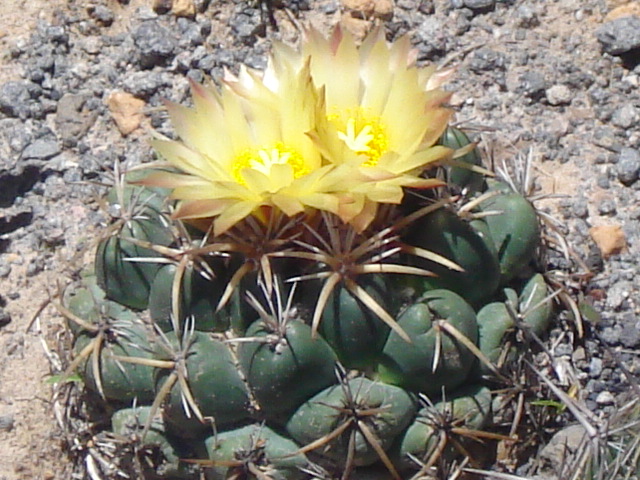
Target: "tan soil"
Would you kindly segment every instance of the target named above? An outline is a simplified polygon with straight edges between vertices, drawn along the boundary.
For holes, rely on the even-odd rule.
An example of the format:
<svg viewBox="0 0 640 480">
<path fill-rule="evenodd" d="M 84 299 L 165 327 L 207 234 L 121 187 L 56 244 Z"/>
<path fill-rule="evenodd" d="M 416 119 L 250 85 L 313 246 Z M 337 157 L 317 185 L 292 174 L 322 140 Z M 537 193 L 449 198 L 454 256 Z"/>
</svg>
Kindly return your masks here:
<svg viewBox="0 0 640 480">
<path fill-rule="evenodd" d="M 45 271 L 30 277 L 26 275 L 27 266 L 38 253 L 32 251 L 13 254 L 11 275 L 0 281 L 0 291 L 4 297 L 10 292 L 19 292 L 19 298 L 9 301 L 5 308 L 12 318 L 11 323 L 0 330 L 0 420 L 4 420 L 4 427 L 0 429 L 0 480 L 70 479 L 69 464 L 61 448 L 60 432 L 53 417 L 53 406 L 51 400 L 51 387 L 46 380 L 50 372 L 51 363 L 44 345 L 49 349 L 55 347 L 58 338 L 64 330 L 62 320 L 52 307 L 47 307 L 28 331 L 28 327 L 38 310 L 55 291 L 57 282 L 65 282 L 65 269 L 76 245 L 67 245 L 57 251 L 55 261 L 56 271 Z M 15 69 L 15 64 L 9 65 L 8 58 L 10 46 L 22 39 L 27 40 L 39 20 L 51 21 L 57 9 L 68 9 L 68 0 L 0 0 L 0 83 L 20 79 L 21 72 Z M 88 211 L 83 205 L 61 206 L 73 215 L 81 217 Z M 14 423 L 10 429 L 6 423 Z"/>
</svg>

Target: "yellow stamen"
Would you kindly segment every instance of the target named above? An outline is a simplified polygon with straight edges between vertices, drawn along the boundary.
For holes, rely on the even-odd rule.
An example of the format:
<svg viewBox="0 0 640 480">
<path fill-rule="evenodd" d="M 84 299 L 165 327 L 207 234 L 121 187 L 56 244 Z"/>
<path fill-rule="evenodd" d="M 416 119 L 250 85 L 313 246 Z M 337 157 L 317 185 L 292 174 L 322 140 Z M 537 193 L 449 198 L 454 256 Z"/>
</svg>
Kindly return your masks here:
<svg viewBox="0 0 640 480">
<path fill-rule="evenodd" d="M 267 147 L 258 149 L 247 149 L 235 158 L 232 164 L 232 177 L 240 184 L 247 185 L 242 172 L 246 167 L 260 172 L 267 176 L 271 175 L 271 166 L 287 164 L 291 166 L 293 170 L 294 178 L 298 178 L 310 172 L 308 167 L 305 163 L 301 154 L 295 150 L 285 145 L 281 142 L 277 142 L 272 148 Z"/>
<path fill-rule="evenodd" d="M 385 128 L 378 117 L 366 114 L 361 107 L 354 112 L 347 112 L 347 120 L 343 123 L 340 116 L 336 114 L 329 115 L 328 119 L 338 126 L 338 138 L 343 141 L 348 148 L 355 153 L 369 157 L 363 161 L 362 166 L 376 166 L 380 158 L 388 149 L 388 139 Z"/>
</svg>

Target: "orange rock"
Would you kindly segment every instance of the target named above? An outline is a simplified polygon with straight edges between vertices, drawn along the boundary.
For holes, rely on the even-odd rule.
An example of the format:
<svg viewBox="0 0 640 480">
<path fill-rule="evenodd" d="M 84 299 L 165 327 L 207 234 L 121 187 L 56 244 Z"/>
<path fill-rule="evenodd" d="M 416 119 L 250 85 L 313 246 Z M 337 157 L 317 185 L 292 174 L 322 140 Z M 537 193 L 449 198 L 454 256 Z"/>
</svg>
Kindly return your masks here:
<svg viewBox="0 0 640 480">
<path fill-rule="evenodd" d="M 629 3 L 621 5 L 611 10 L 605 17 L 605 21 L 609 21 L 628 16 L 636 16 L 640 18 L 640 2 L 634 1 Z"/>
<path fill-rule="evenodd" d="M 344 8 L 356 14 L 360 14 L 361 18 L 367 18 L 373 15 L 375 8 L 375 0 L 340 0 Z"/>
<path fill-rule="evenodd" d="M 361 18 L 357 18 L 347 14 L 348 15 L 342 15 L 340 22 L 341 26 L 352 35 L 358 41 L 362 41 L 368 32 L 371 26 L 370 22 Z"/>
<path fill-rule="evenodd" d="M 390 20 L 393 16 L 394 4 L 393 0 L 376 0 L 374 8 L 374 15 L 379 18 L 385 20 Z"/>
<path fill-rule="evenodd" d="M 361 19 L 367 19 L 374 17 L 387 20 L 393 16 L 394 3 L 393 0 L 341 0 L 344 9 L 350 12 L 352 16 Z"/>
<path fill-rule="evenodd" d="M 600 226 L 594 226 L 589 231 L 590 235 L 595 242 L 604 258 L 620 253 L 626 249 L 626 237 L 620 225 L 604 225 Z"/>
<path fill-rule="evenodd" d="M 173 0 L 172 13 L 177 16 L 186 17 L 191 17 L 195 16 L 196 11 L 195 6 L 193 0 Z"/>
<path fill-rule="evenodd" d="M 145 102 L 126 92 L 114 92 L 107 98 L 107 105 L 119 131 L 124 136 L 128 135 L 139 127 L 143 117 L 143 109 Z"/>
</svg>

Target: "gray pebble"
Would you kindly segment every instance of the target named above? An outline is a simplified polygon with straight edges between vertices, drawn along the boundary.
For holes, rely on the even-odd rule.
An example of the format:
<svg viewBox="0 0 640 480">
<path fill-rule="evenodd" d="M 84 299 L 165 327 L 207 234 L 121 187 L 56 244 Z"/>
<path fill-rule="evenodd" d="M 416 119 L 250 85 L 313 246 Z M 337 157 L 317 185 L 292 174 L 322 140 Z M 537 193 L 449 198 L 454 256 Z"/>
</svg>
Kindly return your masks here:
<svg viewBox="0 0 640 480">
<path fill-rule="evenodd" d="M 538 71 L 528 71 L 520 77 L 520 81 L 517 89 L 517 93 L 521 93 L 528 97 L 533 98 L 539 97 L 545 91 L 546 83 L 545 75 Z"/>
<path fill-rule="evenodd" d="M 114 22 L 115 18 L 114 12 L 106 6 L 102 5 L 97 5 L 89 11 L 90 15 L 100 24 L 106 26 L 110 26 Z"/>
<path fill-rule="evenodd" d="M 587 218 L 589 214 L 588 209 L 588 203 L 584 197 L 578 197 L 574 202 L 572 207 L 573 213 L 576 217 L 583 219 Z"/>
<path fill-rule="evenodd" d="M 9 414 L 8 415 L 4 415 L 0 416 L 0 430 L 3 431 L 9 431 L 13 429 L 15 421 L 13 415 Z"/>
<path fill-rule="evenodd" d="M 612 55 L 618 55 L 630 52 L 635 49 L 640 48 L 640 18 L 633 16 L 626 16 L 604 23 L 601 27 L 596 30 L 596 36 L 602 47 L 605 52 Z"/>
<path fill-rule="evenodd" d="M 623 304 L 623 303 L 629 296 L 634 289 L 633 284 L 625 281 L 620 281 L 611 286 L 608 291 L 607 298 L 607 306 L 614 309 L 619 309 Z"/>
<path fill-rule="evenodd" d="M 123 86 L 126 91 L 139 98 L 143 99 L 147 99 L 156 93 L 160 88 L 172 85 L 171 84 L 171 78 L 166 74 L 154 70 L 150 71 L 133 72 L 124 79 Z"/>
<path fill-rule="evenodd" d="M 151 68 L 156 65 L 162 64 L 168 59 L 173 56 L 178 45 L 176 38 L 173 33 L 157 21 L 150 20 L 144 22 L 135 29 L 132 34 L 134 42 L 140 56 L 140 61 L 143 68 Z"/>
<path fill-rule="evenodd" d="M 600 377 L 601 374 L 603 369 L 603 364 L 602 359 L 594 357 L 595 358 L 592 358 L 589 364 L 589 374 L 592 378 L 596 378 Z"/>
<path fill-rule="evenodd" d="M 606 386 L 605 383 L 599 380 L 594 379 L 590 379 L 587 383 L 585 387 L 588 392 L 590 393 L 594 393 L 596 394 L 604 390 L 605 390 Z"/>
<path fill-rule="evenodd" d="M 464 5 L 468 8 L 476 10 L 488 8 L 495 6 L 496 0 L 464 0 Z"/>
<path fill-rule="evenodd" d="M 629 322 L 624 324 L 621 335 L 620 341 L 624 347 L 634 349 L 640 347 L 640 321 L 636 322 Z"/>
<path fill-rule="evenodd" d="M 561 105 L 565 105 L 570 103 L 573 97 L 571 90 L 565 85 L 555 85 L 547 89 L 545 93 L 547 100 L 550 104 L 556 106 Z"/>
<path fill-rule="evenodd" d="M 598 405 L 609 405 L 614 404 L 615 400 L 615 399 L 612 393 L 608 391 L 603 391 L 598 394 L 598 395 L 595 400 Z"/>
<path fill-rule="evenodd" d="M 614 215 L 616 212 L 616 206 L 614 201 L 610 199 L 605 199 L 601 201 L 601 202 L 598 206 L 598 212 L 602 215 Z"/>
<path fill-rule="evenodd" d="M 47 160 L 59 154 L 61 150 L 57 140 L 46 138 L 42 138 L 36 140 L 25 148 L 22 154 L 22 158 L 25 159 Z"/>
<path fill-rule="evenodd" d="M 505 66 L 505 59 L 503 54 L 487 47 L 482 47 L 473 54 L 469 63 L 469 69 L 475 72 L 487 71 L 504 70 Z"/>
<path fill-rule="evenodd" d="M 625 129 L 631 128 L 639 122 L 640 116 L 637 109 L 633 104 L 627 103 L 613 113 L 611 120 L 612 124 L 618 127 Z"/>
<path fill-rule="evenodd" d="M 29 277 L 34 276 L 43 271 L 44 269 L 44 263 L 43 259 L 39 258 L 36 258 L 31 262 L 27 265 L 26 276 Z"/>
<path fill-rule="evenodd" d="M 607 175 L 605 174 L 603 175 L 599 175 L 596 180 L 597 186 L 604 189 L 609 189 L 610 187 L 610 181 Z"/>
<path fill-rule="evenodd" d="M 600 335 L 605 342 L 610 345 L 617 345 L 620 341 L 622 329 L 620 326 L 616 325 L 612 327 L 605 327 L 602 331 Z"/>
<path fill-rule="evenodd" d="M 0 86 L 0 111 L 10 117 L 23 117 L 31 97 L 27 82 L 11 81 Z"/>
<path fill-rule="evenodd" d="M 9 324 L 12 320 L 10 314 L 0 307 L 0 327 L 3 327 Z"/>
<path fill-rule="evenodd" d="M 629 186 L 635 182 L 639 178 L 640 172 L 640 153 L 638 150 L 629 148 L 623 148 L 620 153 L 616 167 L 618 179 L 625 185 Z"/>
<path fill-rule="evenodd" d="M 11 272 L 11 266 L 8 264 L 4 264 L 0 265 L 0 278 L 4 278 L 8 277 Z"/>
<path fill-rule="evenodd" d="M 60 100 L 57 105 L 57 110 L 55 120 L 56 130 L 59 136 L 62 140 L 64 146 L 70 147 L 75 146 L 80 139 L 86 134 L 96 120 L 98 113 L 84 108 L 89 96 L 86 94 L 65 94 Z"/>
<path fill-rule="evenodd" d="M 573 346 L 568 344 L 560 344 L 558 345 L 557 345 L 554 351 L 555 356 L 559 357 L 562 356 L 571 356 L 571 355 L 573 351 Z"/>
<path fill-rule="evenodd" d="M 532 28 L 538 26 L 540 22 L 539 21 L 537 14 L 534 9 L 527 5 L 522 5 L 517 8 L 516 13 L 517 20 L 520 27 L 527 28 Z"/>
</svg>

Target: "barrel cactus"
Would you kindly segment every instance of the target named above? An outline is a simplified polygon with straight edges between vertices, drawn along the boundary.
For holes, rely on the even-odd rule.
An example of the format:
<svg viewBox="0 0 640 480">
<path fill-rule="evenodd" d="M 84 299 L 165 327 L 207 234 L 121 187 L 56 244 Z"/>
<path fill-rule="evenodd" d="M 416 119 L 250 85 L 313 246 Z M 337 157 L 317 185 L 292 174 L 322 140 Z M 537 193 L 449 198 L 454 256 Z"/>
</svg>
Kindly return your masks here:
<svg viewBox="0 0 640 480">
<path fill-rule="evenodd" d="M 413 65 L 407 37 L 387 45 L 382 29 L 372 32 L 361 47 L 338 27 L 329 39 L 309 29 L 299 50 L 277 45 L 263 74 L 242 67 L 238 76 L 225 77 L 222 87 L 192 83 L 193 107 L 166 104 L 180 140 L 157 136 L 152 143 L 160 158 L 142 173 L 121 175 L 106 199 L 116 214 L 97 249 L 94 271 L 86 273 L 65 295 L 61 307 L 74 333 L 76 358 L 69 369 L 78 371 L 85 384 L 119 409 L 112 418 L 114 432 L 134 431 L 142 445 L 156 445 L 164 457 L 164 478 L 189 478 L 199 466 L 212 478 L 317 478 L 317 472 L 354 478 L 380 472 L 381 478 L 403 478 L 422 468 L 411 459 L 427 457 L 439 438 L 424 399 L 436 406 L 435 411 L 451 410 L 458 421 L 478 430 L 489 420 L 490 394 L 481 381 L 495 369 L 483 369 L 481 362 L 496 361 L 510 329 L 527 324 L 536 335 L 544 333 L 550 313 L 544 280 L 530 266 L 540 235 L 535 211 L 523 196 L 486 179 L 479 152 L 462 131 L 449 126 L 448 93 L 440 88 L 450 73 Z"/>
</svg>

